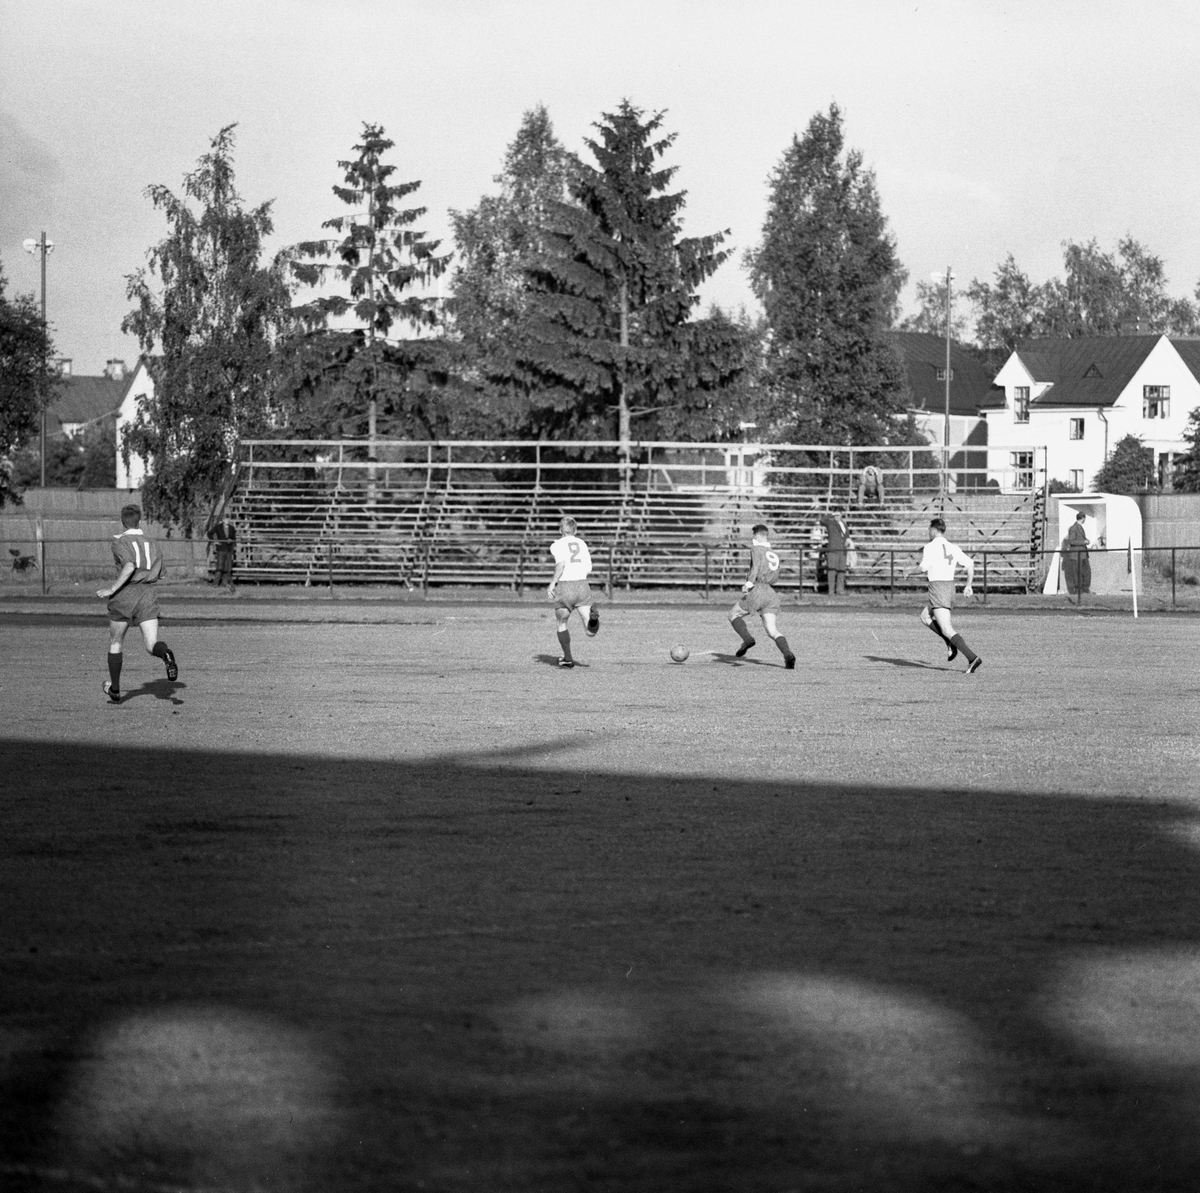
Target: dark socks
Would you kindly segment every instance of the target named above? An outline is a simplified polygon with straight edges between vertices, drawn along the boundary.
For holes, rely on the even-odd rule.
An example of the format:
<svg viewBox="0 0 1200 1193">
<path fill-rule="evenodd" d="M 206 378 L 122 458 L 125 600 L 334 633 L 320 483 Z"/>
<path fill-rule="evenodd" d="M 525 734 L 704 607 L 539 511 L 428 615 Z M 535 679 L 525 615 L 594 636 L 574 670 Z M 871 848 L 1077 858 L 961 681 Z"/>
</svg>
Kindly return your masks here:
<svg viewBox="0 0 1200 1193">
<path fill-rule="evenodd" d="M 778 648 L 785 658 L 792 654 L 788 643 L 785 636 L 779 635 L 774 640 Z"/>
<path fill-rule="evenodd" d="M 978 656 L 969 648 L 960 634 L 955 634 L 950 640 L 950 644 L 953 646 L 967 659 L 968 663 L 973 662 Z"/>
<path fill-rule="evenodd" d="M 158 641 L 152 649 L 150 654 L 165 660 L 168 656 L 168 650 L 166 644 L 162 641 Z"/>
<path fill-rule="evenodd" d="M 747 627 L 744 618 L 738 617 L 731 620 L 731 624 L 743 642 L 753 644 L 754 640 Z"/>
<path fill-rule="evenodd" d="M 563 657 L 568 660 L 572 659 L 570 639 L 570 634 L 568 630 L 564 629 L 560 629 L 556 631 L 560 647 L 563 653 Z"/>
<path fill-rule="evenodd" d="M 936 634 L 940 638 L 949 645 L 950 641 L 946 636 L 935 618 L 929 624 L 930 630 Z"/>
<path fill-rule="evenodd" d="M 120 685 L 120 678 L 123 660 L 123 653 L 119 652 L 110 652 L 107 657 L 108 659 L 108 666 L 111 684 L 113 689 L 119 691 Z"/>
</svg>

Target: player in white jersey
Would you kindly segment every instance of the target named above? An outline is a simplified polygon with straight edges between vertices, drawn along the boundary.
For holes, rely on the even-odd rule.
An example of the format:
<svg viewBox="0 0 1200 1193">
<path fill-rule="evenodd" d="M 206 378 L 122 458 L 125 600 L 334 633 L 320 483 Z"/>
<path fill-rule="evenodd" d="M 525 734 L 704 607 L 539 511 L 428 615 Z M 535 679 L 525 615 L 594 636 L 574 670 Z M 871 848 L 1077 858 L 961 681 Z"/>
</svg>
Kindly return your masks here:
<svg viewBox="0 0 1200 1193">
<path fill-rule="evenodd" d="M 572 612 L 577 610 L 584 619 L 587 636 L 596 636 L 600 623 L 599 611 L 592 603 L 593 599 L 587 578 L 592 569 L 590 554 L 587 545 L 576 533 L 577 525 L 574 519 L 564 516 L 560 522 L 561 537 L 551 544 L 551 553 L 555 561 L 555 569 L 547 590 L 549 599 L 554 602 L 558 640 L 563 653 L 558 666 L 569 669 L 574 667 L 568 623 Z"/>
<path fill-rule="evenodd" d="M 928 600 L 920 615 L 922 622 L 945 642 L 947 649 L 947 660 L 952 662 L 961 652 L 968 661 L 967 673 L 975 673 L 982 665 L 983 659 L 973 652 L 953 626 L 951 612 L 954 600 L 956 570 L 960 566 L 966 570 L 967 578 L 963 591 L 964 596 L 971 596 L 974 567 L 973 560 L 958 547 L 945 538 L 945 521 L 940 517 L 934 517 L 929 526 L 930 540 L 924 548 L 918 570 L 926 574 L 928 582 Z"/>
</svg>

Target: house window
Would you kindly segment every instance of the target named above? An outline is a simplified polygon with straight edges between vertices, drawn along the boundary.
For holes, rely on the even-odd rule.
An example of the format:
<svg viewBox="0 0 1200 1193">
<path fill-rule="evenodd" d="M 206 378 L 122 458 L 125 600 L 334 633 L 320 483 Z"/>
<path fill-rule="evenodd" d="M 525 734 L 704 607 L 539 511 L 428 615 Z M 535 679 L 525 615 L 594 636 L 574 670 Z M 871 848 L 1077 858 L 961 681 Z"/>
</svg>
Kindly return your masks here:
<svg viewBox="0 0 1200 1193">
<path fill-rule="evenodd" d="M 1030 386 L 1016 386 L 1013 391 L 1014 413 L 1014 422 L 1019 423 L 1029 423 Z"/>
<path fill-rule="evenodd" d="M 936 371 L 936 379 L 940 382 L 945 382 L 947 378 L 945 367 L 938 367 Z M 949 378 L 952 382 L 954 378 L 954 371 L 952 367 L 949 372 Z"/>
<path fill-rule="evenodd" d="M 1085 418 L 1071 418 L 1069 421 L 1069 438 L 1072 440 L 1084 440 Z"/>
<path fill-rule="evenodd" d="M 1084 485 L 1084 470 L 1080 469 L 1074 469 L 1069 471 L 1069 485 L 1077 492 L 1082 492 Z"/>
<path fill-rule="evenodd" d="M 1034 485 L 1033 451 L 1016 451 L 1010 453 L 1011 465 L 1014 472 L 1014 488 L 1020 490 L 1032 489 Z"/>
<path fill-rule="evenodd" d="M 1167 418 L 1169 413 L 1170 387 L 1145 385 L 1143 389 L 1143 418 L 1149 419 L 1156 418 Z"/>
</svg>

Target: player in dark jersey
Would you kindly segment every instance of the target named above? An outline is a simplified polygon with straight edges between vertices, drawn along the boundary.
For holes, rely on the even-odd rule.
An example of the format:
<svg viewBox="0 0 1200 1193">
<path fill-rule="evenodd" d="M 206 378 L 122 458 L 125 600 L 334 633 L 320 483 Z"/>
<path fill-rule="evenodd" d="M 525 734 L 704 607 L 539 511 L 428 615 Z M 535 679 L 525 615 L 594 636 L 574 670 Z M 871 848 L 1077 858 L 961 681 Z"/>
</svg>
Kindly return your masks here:
<svg viewBox="0 0 1200 1193">
<path fill-rule="evenodd" d="M 168 680 L 175 681 L 179 675 L 175 656 L 166 644 L 158 639 L 158 620 L 160 613 L 154 588 L 162 574 L 162 562 L 157 545 L 140 529 L 141 511 L 137 505 L 127 505 L 121 509 L 122 534 L 113 537 L 113 557 L 119 573 L 111 588 L 98 590 L 97 596 L 107 600 L 110 623 L 110 642 L 108 656 L 109 680 L 104 682 L 103 689 L 113 703 L 119 703 L 124 637 L 131 623 L 139 626 L 147 652 L 164 660 Z"/>
<path fill-rule="evenodd" d="M 749 577 L 742 587 L 742 594 L 729 613 L 730 623 L 743 641 L 735 656 L 741 658 L 756 644 L 746 625 L 745 618 L 754 613 L 758 614 L 768 635 L 773 639 L 783 655 L 785 668 L 795 669 L 795 658 L 785 637 L 777 632 L 776 615 L 782 602 L 773 587 L 779 576 L 780 558 L 771 548 L 768 538 L 768 526 L 760 523 L 752 527 L 751 565 Z"/>
</svg>

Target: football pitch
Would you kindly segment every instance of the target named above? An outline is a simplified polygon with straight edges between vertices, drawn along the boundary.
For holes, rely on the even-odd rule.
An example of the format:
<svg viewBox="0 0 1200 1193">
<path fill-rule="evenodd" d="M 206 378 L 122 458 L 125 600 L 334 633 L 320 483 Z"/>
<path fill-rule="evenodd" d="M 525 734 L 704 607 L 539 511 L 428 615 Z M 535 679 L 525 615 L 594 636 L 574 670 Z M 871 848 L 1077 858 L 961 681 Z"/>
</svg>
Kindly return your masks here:
<svg viewBox="0 0 1200 1193">
<path fill-rule="evenodd" d="M 1200 1183 L 1200 617 L 961 610 L 955 624 L 986 663 L 969 677 L 909 610 L 784 609 L 779 622 L 799 660 L 792 673 L 766 638 L 741 662 L 721 607 L 607 605 L 595 640 L 572 623 L 578 668 L 561 671 L 549 607 L 490 605 L 317 606 L 237 621 L 233 602 L 224 611 L 163 622 L 181 671 L 173 685 L 130 633 L 119 707 L 101 695 L 107 634 L 102 617 L 4 616 L 3 832 L 0 836 L 0 1184 L 7 1190 L 563 1191 L 1195 1190 Z M 676 642 L 693 652 L 684 665 L 668 659 Z"/>
</svg>

